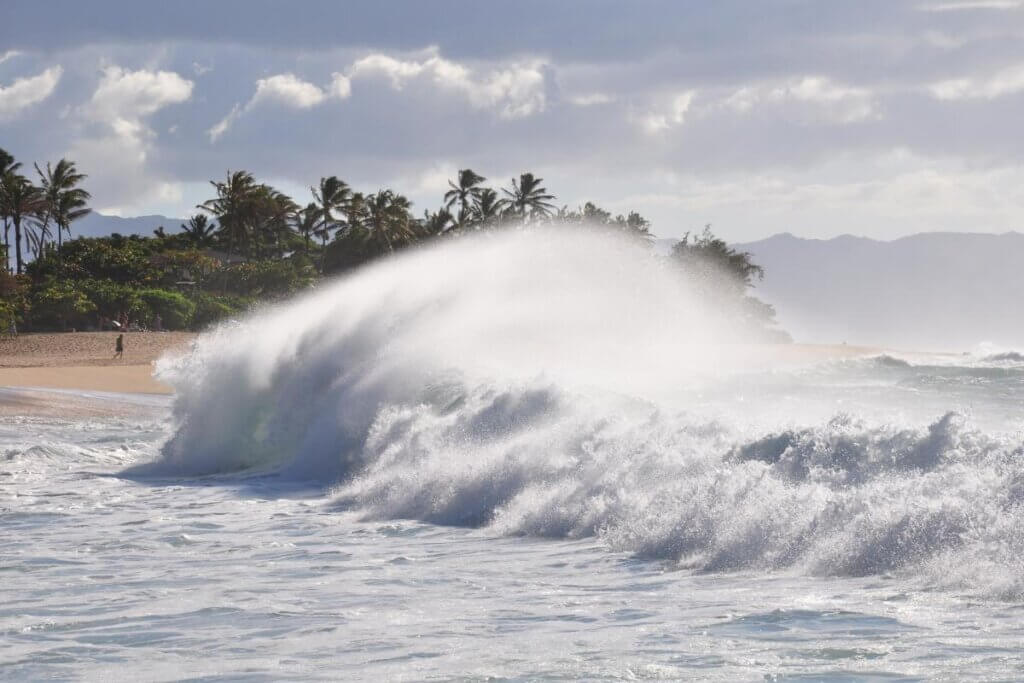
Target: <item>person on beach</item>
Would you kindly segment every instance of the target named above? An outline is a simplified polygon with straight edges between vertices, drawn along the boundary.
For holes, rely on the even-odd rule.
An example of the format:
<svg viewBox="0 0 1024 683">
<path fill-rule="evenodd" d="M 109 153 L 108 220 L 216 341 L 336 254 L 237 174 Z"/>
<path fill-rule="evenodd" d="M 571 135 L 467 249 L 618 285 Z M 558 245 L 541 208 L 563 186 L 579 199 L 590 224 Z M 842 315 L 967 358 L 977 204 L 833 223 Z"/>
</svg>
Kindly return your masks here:
<svg viewBox="0 0 1024 683">
<path fill-rule="evenodd" d="M 123 342 L 123 334 L 119 334 L 116 340 L 115 345 L 115 353 L 114 358 L 123 358 L 123 353 L 124 349 Z"/>
</svg>

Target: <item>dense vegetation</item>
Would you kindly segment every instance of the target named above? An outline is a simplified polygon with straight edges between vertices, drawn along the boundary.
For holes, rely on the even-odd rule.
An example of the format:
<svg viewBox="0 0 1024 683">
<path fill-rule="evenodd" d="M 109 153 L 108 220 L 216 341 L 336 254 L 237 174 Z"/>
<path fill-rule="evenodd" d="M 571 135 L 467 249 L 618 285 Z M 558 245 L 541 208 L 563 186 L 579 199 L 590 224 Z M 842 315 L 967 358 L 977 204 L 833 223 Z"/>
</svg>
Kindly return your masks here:
<svg viewBox="0 0 1024 683">
<path fill-rule="evenodd" d="M 0 326 L 15 320 L 20 327 L 36 330 L 101 328 L 115 321 L 128 326 L 197 329 L 244 311 L 258 302 L 281 299 L 315 285 L 319 279 L 428 240 L 451 238 L 473 231 L 532 228 L 564 223 L 618 231 L 649 244 L 653 238 L 649 222 L 636 212 L 615 216 L 589 202 L 579 209 L 557 208 L 542 179 L 525 172 L 500 191 L 484 185 L 486 179 L 468 168 L 459 171 L 437 210 L 415 217 L 408 198 L 387 188 L 366 195 L 334 176 L 321 179 L 304 206 L 245 171 L 228 172 L 223 180 L 211 181 L 213 197 L 197 207 L 199 211 L 172 233 L 161 225 L 151 237 L 113 235 L 109 237 L 70 239 L 73 222 L 88 213 L 89 194 L 80 185 L 87 179 L 72 162 L 62 159 L 55 165 L 35 166 L 38 185 L 21 173 L 21 165 L 0 148 L 0 214 L 7 267 L 0 275 Z M 669 255 L 708 297 L 727 297 L 741 303 L 753 330 L 771 330 L 775 311 L 747 293 L 763 271 L 706 229 L 699 237 L 686 236 Z"/>
</svg>

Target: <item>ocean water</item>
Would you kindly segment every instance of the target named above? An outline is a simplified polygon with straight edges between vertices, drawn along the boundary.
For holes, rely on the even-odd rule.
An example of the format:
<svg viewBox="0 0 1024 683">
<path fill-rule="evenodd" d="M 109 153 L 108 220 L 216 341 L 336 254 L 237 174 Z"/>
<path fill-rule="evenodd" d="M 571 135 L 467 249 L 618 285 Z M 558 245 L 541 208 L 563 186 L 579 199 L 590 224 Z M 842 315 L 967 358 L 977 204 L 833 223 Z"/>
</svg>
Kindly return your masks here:
<svg viewBox="0 0 1024 683">
<path fill-rule="evenodd" d="M 294 302 L 214 331 L 156 369 L 177 391 L 174 400 L 126 396 L 75 397 L 121 406 L 116 417 L 5 417 L 0 424 L 0 679 L 484 680 L 583 679 L 831 680 L 1018 679 L 1024 669 L 1024 414 L 1024 355 L 983 346 L 964 354 L 881 353 L 843 359 L 809 349 L 750 344 L 736 311 L 703 302 L 657 260 L 628 244 L 597 236 L 516 234 L 457 243 L 387 261 Z"/>
</svg>

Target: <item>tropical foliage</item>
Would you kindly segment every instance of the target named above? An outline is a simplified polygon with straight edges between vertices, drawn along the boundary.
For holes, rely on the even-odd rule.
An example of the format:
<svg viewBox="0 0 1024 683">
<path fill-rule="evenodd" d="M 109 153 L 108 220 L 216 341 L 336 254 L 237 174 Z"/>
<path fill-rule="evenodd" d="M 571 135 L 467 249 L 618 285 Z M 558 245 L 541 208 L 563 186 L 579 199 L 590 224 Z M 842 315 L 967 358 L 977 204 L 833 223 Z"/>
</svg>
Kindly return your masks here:
<svg viewBox="0 0 1024 683">
<path fill-rule="evenodd" d="M 105 238 L 73 238 L 73 223 L 88 213 L 90 195 L 81 185 L 88 179 L 70 159 L 35 167 L 38 185 L 20 173 L 22 165 L 0 148 L 0 211 L 8 267 L 0 281 L 0 327 L 10 318 L 32 329 L 94 328 L 114 324 L 148 326 L 158 324 L 167 329 L 198 328 L 243 311 L 258 302 L 286 297 L 315 285 L 321 277 L 346 270 L 428 240 L 457 238 L 469 232 L 514 229 L 538 229 L 560 224 L 621 232 L 646 244 L 653 242 L 650 223 L 638 213 L 613 214 L 588 201 L 579 208 L 557 207 L 542 178 L 526 171 L 499 188 L 484 186 L 487 178 L 471 169 L 460 169 L 450 182 L 438 208 L 415 217 L 408 197 L 387 187 L 371 192 L 357 191 L 337 176 L 322 177 L 310 190 L 305 206 L 244 170 L 227 171 L 223 180 L 211 180 L 212 195 L 175 233 L 160 225 L 150 237 L 113 235 Z M 740 301 L 752 321 L 766 329 L 772 326 L 775 311 L 747 293 L 763 273 L 746 254 L 736 252 L 707 229 L 695 238 L 688 234 L 674 247 L 669 258 L 707 297 L 728 297 Z"/>
</svg>

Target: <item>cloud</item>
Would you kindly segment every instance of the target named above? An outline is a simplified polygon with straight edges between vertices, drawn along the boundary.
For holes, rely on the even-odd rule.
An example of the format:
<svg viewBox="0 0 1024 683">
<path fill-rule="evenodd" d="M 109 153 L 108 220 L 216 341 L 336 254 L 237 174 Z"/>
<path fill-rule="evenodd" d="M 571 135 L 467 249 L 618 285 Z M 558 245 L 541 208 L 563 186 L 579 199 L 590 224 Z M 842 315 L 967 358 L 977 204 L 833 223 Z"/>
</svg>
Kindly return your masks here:
<svg viewBox="0 0 1024 683">
<path fill-rule="evenodd" d="M 597 92 L 591 93 L 579 94 L 567 97 L 570 103 L 576 106 L 583 107 L 587 107 L 608 104 L 614 101 L 613 97 L 605 93 Z"/>
<path fill-rule="evenodd" d="M 216 142 L 246 113 L 263 103 L 270 102 L 297 109 L 312 109 L 331 99 L 346 99 L 352 96 L 352 82 L 382 80 L 395 91 L 402 91 L 412 83 L 421 83 L 459 95 L 475 108 L 494 110 L 503 118 L 521 118 L 543 111 L 545 106 L 543 63 L 539 61 L 506 65 L 477 73 L 465 66 L 443 58 L 432 47 L 422 60 L 411 59 L 405 60 L 382 54 L 371 54 L 355 60 L 344 72 L 334 72 L 328 85 L 324 89 L 289 72 L 257 80 L 255 93 L 245 105 L 236 104 L 228 114 L 207 131 L 210 142 Z"/>
<path fill-rule="evenodd" d="M 930 12 L 940 12 L 974 10 L 1009 10 L 1021 8 L 1024 4 L 1024 0 L 957 0 L 949 2 L 942 2 L 928 3 L 917 6 L 919 10 Z"/>
<path fill-rule="evenodd" d="M 1001 70 L 986 78 L 960 78 L 940 81 L 929 86 L 929 92 L 938 99 L 943 100 L 978 99 L 992 99 L 1016 93 L 1024 90 L 1024 63 Z"/>
<path fill-rule="evenodd" d="M 100 79 L 89 101 L 77 110 L 78 117 L 99 130 L 98 134 L 77 139 L 71 145 L 71 155 L 82 168 L 102 169 L 104 176 L 116 180 L 116 188 L 105 193 L 104 200 L 112 203 L 144 201 L 148 198 L 157 201 L 165 201 L 174 194 L 167 191 L 176 184 L 152 173 L 147 162 L 155 145 L 156 133 L 148 126 L 147 119 L 165 107 L 186 102 L 191 98 L 194 84 L 173 71 L 130 70 L 114 65 L 104 67 Z M 95 182 L 95 172 L 89 171 Z"/>
<path fill-rule="evenodd" d="M 261 102 L 270 101 L 300 109 L 307 109 L 323 102 L 326 98 L 325 92 L 312 83 L 303 81 L 292 74 L 281 74 L 258 80 L 256 84 L 256 91 L 249 106 L 253 106 Z"/>
<path fill-rule="evenodd" d="M 339 73 L 332 74 L 332 80 L 325 90 L 310 82 L 304 81 L 291 73 L 284 73 L 257 80 L 255 93 L 245 105 L 236 104 L 228 114 L 207 131 L 210 141 L 215 142 L 227 132 L 241 116 L 260 104 L 269 102 L 296 109 L 311 109 L 332 98 L 341 99 L 349 98 L 351 91 L 350 79 Z"/>
<path fill-rule="evenodd" d="M 721 105 L 738 113 L 745 114 L 760 106 L 788 107 L 793 118 L 805 122 L 818 122 L 846 124 L 855 123 L 880 118 L 872 93 L 866 89 L 839 84 L 826 77 L 818 76 L 806 76 L 780 83 L 743 86 L 721 100 Z"/>
<path fill-rule="evenodd" d="M 15 50 L 8 50 L 1 54 L 0 55 L 0 65 L 7 61 L 23 54 L 22 52 Z"/>
<path fill-rule="evenodd" d="M 44 100 L 53 93 L 63 73 L 62 67 L 58 65 L 47 69 L 36 76 L 16 79 L 10 86 L 0 86 L 0 117 L 5 118 L 16 115 L 25 109 Z M 11 53 L 7 53 L 3 56 L 6 57 Z"/>
<path fill-rule="evenodd" d="M 634 117 L 644 131 L 650 134 L 656 134 L 685 123 L 687 116 L 697 92 L 692 89 L 673 95 L 667 106 L 661 111 L 653 112 Z"/>
<path fill-rule="evenodd" d="M 239 104 L 235 104 L 229 113 L 207 131 L 208 136 L 211 142 L 215 142 L 225 134 L 234 124 L 243 112 L 243 107 Z"/>
<path fill-rule="evenodd" d="M 140 70 L 130 71 L 117 66 L 109 66 L 104 69 L 102 78 L 90 101 L 88 111 L 96 119 L 114 124 L 118 120 L 136 122 L 168 105 L 185 102 L 190 98 L 194 83 L 173 72 Z"/>
<path fill-rule="evenodd" d="M 340 99 L 348 98 L 351 94 L 351 80 L 343 74 L 336 72 L 332 74 L 332 81 L 327 90 L 330 96 Z"/>
<path fill-rule="evenodd" d="M 80 141 L 79 146 L 85 149 L 90 157 L 101 156 L 107 164 L 113 163 L 109 155 L 118 155 L 125 163 L 140 165 L 144 163 L 150 146 L 150 139 L 155 135 L 143 120 L 168 105 L 183 103 L 192 96 L 193 82 L 183 78 L 175 72 L 142 70 L 130 71 L 115 65 L 104 68 L 102 76 L 89 102 L 81 111 L 86 119 L 106 126 L 108 133 L 98 140 Z M 119 162 L 115 166 L 125 165 Z"/>
<path fill-rule="evenodd" d="M 543 69 L 546 64 L 540 60 L 512 63 L 489 69 L 475 70 L 440 56 L 436 48 L 431 48 L 423 59 L 399 59 L 383 54 L 372 54 L 355 61 L 348 71 L 349 79 L 381 79 L 387 81 L 394 90 L 402 90 L 410 83 L 419 81 L 464 97 L 474 108 L 495 110 L 502 118 L 521 118 L 544 111 L 546 104 Z"/>
</svg>

